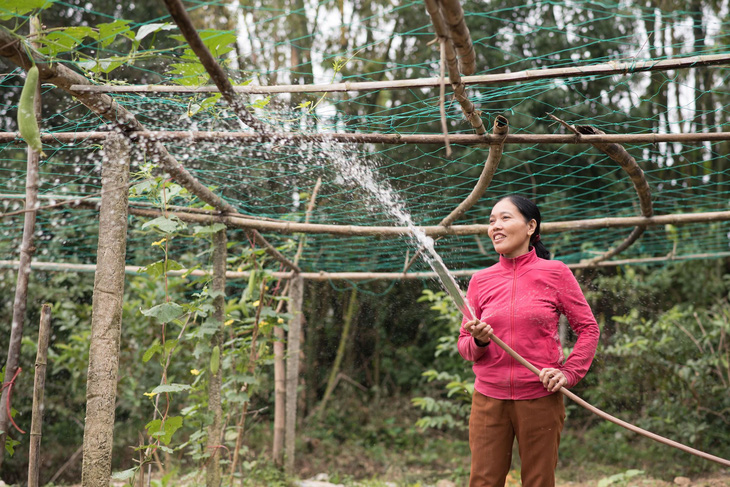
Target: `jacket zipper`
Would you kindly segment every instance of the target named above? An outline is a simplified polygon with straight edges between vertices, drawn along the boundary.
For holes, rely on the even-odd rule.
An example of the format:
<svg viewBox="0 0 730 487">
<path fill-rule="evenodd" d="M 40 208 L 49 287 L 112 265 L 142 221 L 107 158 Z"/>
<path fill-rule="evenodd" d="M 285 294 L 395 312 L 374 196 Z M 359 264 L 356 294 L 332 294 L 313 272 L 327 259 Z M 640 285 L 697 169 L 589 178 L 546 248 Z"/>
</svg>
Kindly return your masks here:
<svg viewBox="0 0 730 487">
<path fill-rule="evenodd" d="M 513 262 L 513 278 L 510 311 L 510 347 L 514 349 L 514 335 L 515 331 L 514 314 L 514 308 L 516 288 L 516 262 Z M 513 400 L 515 399 L 514 390 L 514 374 L 515 360 L 510 356 L 510 396 Z"/>
</svg>

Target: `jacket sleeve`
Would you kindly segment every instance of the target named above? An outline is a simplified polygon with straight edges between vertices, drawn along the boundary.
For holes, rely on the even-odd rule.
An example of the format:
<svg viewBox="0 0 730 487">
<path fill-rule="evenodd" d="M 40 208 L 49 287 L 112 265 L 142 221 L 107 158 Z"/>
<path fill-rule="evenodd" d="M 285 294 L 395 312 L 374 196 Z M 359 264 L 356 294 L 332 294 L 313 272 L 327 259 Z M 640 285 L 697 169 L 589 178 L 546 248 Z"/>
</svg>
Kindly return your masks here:
<svg viewBox="0 0 730 487">
<path fill-rule="evenodd" d="M 560 311 L 566 316 L 572 329 L 577 336 L 576 344 L 561 369 L 568 381 L 569 388 L 575 385 L 586 375 L 595 354 L 600 334 L 599 327 L 575 277 L 566 265 L 563 269 L 563 275 L 560 281 L 558 289 Z"/>
<path fill-rule="evenodd" d="M 459 353 L 465 360 L 474 362 L 486 354 L 491 345 L 480 347 L 476 344 L 471 334 L 466 331 L 463 326 L 468 320 L 465 315 L 462 320 L 462 324 L 457 344 Z M 478 304 L 478 289 L 473 276 L 468 286 L 466 298 L 475 314 L 480 317 L 480 310 Z"/>
</svg>

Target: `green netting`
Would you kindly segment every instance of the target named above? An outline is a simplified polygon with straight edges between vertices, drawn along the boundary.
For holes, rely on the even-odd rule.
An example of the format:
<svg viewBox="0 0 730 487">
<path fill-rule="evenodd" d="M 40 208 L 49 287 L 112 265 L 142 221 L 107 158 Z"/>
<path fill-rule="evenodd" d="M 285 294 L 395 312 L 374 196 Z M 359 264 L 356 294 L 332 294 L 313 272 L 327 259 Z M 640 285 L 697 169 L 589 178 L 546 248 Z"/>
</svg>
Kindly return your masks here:
<svg viewBox="0 0 730 487">
<path fill-rule="evenodd" d="M 489 148 L 455 145 L 449 158 L 441 144 L 364 144 L 237 141 L 223 138 L 215 142 L 174 141 L 164 145 L 191 173 L 245 215 L 288 221 L 303 221 L 307 201 L 318 177 L 323 182 L 310 222 L 362 226 L 400 225 L 386 210 L 370 203 L 368 193 L 345 182 L 337 162 L 360 160 L 377 173 L 377 178 L 392 186 L 417 225 L 436 225 L 468 195 L 478 178 Z M 186 2 L 190 14 L 206 42 L 235 82 L 271 85 L 396 80 L 438 76 L 439 57 L 430 20 L 423 3 L 274 1 Z M 511 2 L 465 2 L 465 17 L 476 49 L 478 75 L 608 63 L 632 63 L 706 54 L 730 54 L 728 1 L 667 4 L 655 2 Z M 727 122 L 730 97 L 727 66 L 701 67 L 658 72 L 589 76 L 470 86 L 467 92 L 488 128 L 497 114 L 507 116 L 514 134 L 560 134 L 565 130 L 546 115 L 550 112 L 573 124 L 592 125 L 610 134 L 722 132 Z M 209 81 L 160 3 L 143 1 L 122 9 L 114 2 L 54 2 L 41 13 L 46 29 L 42 51 L 100 84 L 208 85 Z M 638 199 L 627 174 L 613 161 L 592 146 L 571 144 L 508 144 L 488 193 L 455 224 L 484 223 L 495 198 L 515 191 L 534 198 L 542 208 L 544 222 L 639 215 Z M 402 134 L 441 134 L 438 87 L 359 92 L 243 95 L 253 114 L 277 132 L 309 134 L 338 132 Z M 623 144 L 646 173 L 656 215 L 730 210 L 730 142 Z M 111 95 L 151 130 L 247 131 L 223 102 L 208 94 L 118 93 Z M 414 252 L 406 238 L 353 237 L 309 234 L 300 265 L 305 271 L 400 272 Z M 100 190 L 101 143 L 81 137 L 76 141 L 47 144 L 41 168 L 41 194 L 49 200 L 90 195 Z M 57 208 L 39 213 L 37 260 L 65 263 L 94 263 L 96 248 L 95 210 Z M 725 255 L 730 249 L 730 222 L 713 222 L 672 227 L 654 226 L 616 259 Z M 109 124 L 59 89 L 44 84 L 42 130 L 51 133 L 106 131 Z M 630 227 L 551 234 L 543 239 L 558 259 L 572 264 L 601 255 L 628 236 Z M 25 181 L 25 147 L 17 141 L 0 143 L 0 185 L 4 212 L 21 208 Z M 437 247 L 451 269 L 478 269 L 496 258 L 486 236 L 439 238 Z M 16 106 L 23 81 L 22 69 L 0 58 L 0 115 L 3 132 L 14 132 Z M 140 230 L 145 220 L 131 216 L 127 260 L 130 265 L 147 265 L 154 234 Z M 7 258 L 15 258 L 22 232 L 22 216 L 3 218 L 0 247 Z M 181 239 L 173 251 L 190 265 L 202 259 L 207 244 L 199 239 Z M 458 104 L 447 96 L 448 133 L 473 133 Z M 268 232 L 264 236 L 292 258 L 299 237 Z M 29 11 L 3 21 L 3 25 L 26 36 Z M 133 171 L 155 160 L 136 150 Z M 230 238 L 246 245 L 244 232 L 236 230 Z M 173 204 L 200 205 L 196 200 L 177 200 Z M 419 261 L 410 270 L 425 270 Z"/>
</svg>

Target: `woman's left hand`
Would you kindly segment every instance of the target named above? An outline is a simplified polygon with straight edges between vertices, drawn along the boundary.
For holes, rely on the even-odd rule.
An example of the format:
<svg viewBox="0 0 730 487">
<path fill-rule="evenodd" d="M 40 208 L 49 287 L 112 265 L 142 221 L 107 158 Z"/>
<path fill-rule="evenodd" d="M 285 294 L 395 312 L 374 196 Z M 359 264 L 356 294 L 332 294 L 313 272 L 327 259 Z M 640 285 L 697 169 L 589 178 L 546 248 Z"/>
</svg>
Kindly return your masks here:
<svg viewBox="0 0 730 487">
<path fill-rule="evenodd" d="M 539 377 L 546 389 L 551 392 L 558 392 L 562 387 L 567 385 L 568 381 L 563 372 L 558 369 L 552 368 L 544 368 L 539 372 Z"/>
</svg>

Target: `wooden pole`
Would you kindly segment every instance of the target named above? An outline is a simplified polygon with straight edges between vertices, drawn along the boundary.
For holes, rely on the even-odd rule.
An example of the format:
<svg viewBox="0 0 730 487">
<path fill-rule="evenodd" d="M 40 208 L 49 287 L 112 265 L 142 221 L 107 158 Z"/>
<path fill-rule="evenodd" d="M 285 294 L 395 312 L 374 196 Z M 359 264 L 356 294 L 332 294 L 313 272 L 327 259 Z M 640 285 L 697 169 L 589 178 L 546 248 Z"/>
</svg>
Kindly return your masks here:
<svg viewBox="0 0 730 487">
<path fill-rule="evenodd" d="M 130 143 L 125 137 L 114 132 L 110 134 L 104 148 L 104 157 L 102 165 L 102 200 L 99 218 L 99 231 L 96 274 L 94 285 L 87 385 L 87 396 L 82 473 L 82 487 L 108 486 L 111 472 L 113 437 L 124 287 L 127 226 L 128 193 L 126 186 L 129 177 Z"/>
<path fill-rule="evenodd" d="M 662 60 L 644 60 L 632 62 L 620 62 L 559 68 L 550 68 L 484 75 L 466 76 L 461 77 L 461 82 L 466 85 L 480 85 L 522 83 L 545 79 L 556 79 L 597 76 L 627 75 L 643 72 L 689 69 L 702 66 L 724 65 L 730 63 L 730 54 L 718 54 L 682 57 Z M 245 86 L 234 86 L 236 93 L 258 94 L 297 93 L 324 93 L 369 91 L 387 89 L 437 88 L 441 82 L 438 77 L 416 79 L 303 85 Z M 211 93 L 219 91 L 216 86 L 195 87 L 191 86 L 147 85 L 120 85 L 116 86 L 81 84 L 69 86 L 73 91 L 91 93 Z"/>
<path fill-rule="evenodd" d="M 223 330 L 225 319 L 225 294 L 226 278 L 227 244 L 226 229 L 216 232 L 213 236 L 213 276 L 212 289 L 216 294 L 213 303 L 214 309 L 213 318 L 218 325 L 217 331 L 211 338 L 210 343 L 213 354 L 217 353 L 218 357 L 217 370 L 209 370 L 208 397 L 208 411 L 211 418 L 208 428 L 207 448 L 210 456 L 206 464 L 206 487 L 219 487 L 221 483 L 221 442 L 223 438 L 222 409 L 222 370 L 220 366 L 224 341 Z"/>
<path fill-rule="evenodd" d="M 430 271 L 408 272 L 331 272 L 321 271 L 319 272 L 304 272 L 296 274 L 291 272 L 272 272 L 271 277 L 277 279 L 291 279 L 297 275 L 307 281 L 370 280 L 378 279 L 395 280 L 432 279 L 439 276 L 434 272 Z M 681 255 L 669 255 L 654 257 L 614 260 L 599 263 L 598 267 L 609 267 L 623 265 L 664 263 L 665 262 L 702 259 L 720 259 L 730 257 L 730 252 L 718 252 L 714 253 L 700 253 Z M 92 264 L 67 264 L 47 262 L 34 262 L 31 268 L 51 272 L 95 272 L 96 266 Z M 176 271 L 170 271 L 167 276 L 179 276 L 183 275 L 200 276 L 209 275 L 204 271 L 198 269 L 190 271 L 184 269 Z M 238 280 L 249 279 L 251 273 L 247 271 L 237 272 L 228 270 L 225 277 L 230 280 Z M 471 276 L 480 269 L 451 270 L 456 277 L 466 278 Z M 1 260 L 0 268 L 18 268 L 18 261 L 11 261 Z M 592 266 L 585 262 L 566 264 L 571 269 L 584 269 Z M 125 273 L 132 275 L 139 275 L 140 266 L 126 266 Z"/>
<path fill-rule="evenodd" d="M 272 457 L 275 464 L 281 467 L 284 463 L 285 444 L 286 434 L 286 415 L 287 385 L 285 350 L 286 336 L 282 326 L 275 326 L 273 347 L 274 355 L 274 381 L 275 397 L 274 420 L 274 430 L 272 450 Z M 318 178 L 313 189 L 305 214 L 305 223 L 309 223 L 321 185 L 321 178 Z M 306 240 L 306 234 L 299 236 L 298 248 L 293 262 L 297 265 L 303 252 Z M 280 310 L 279 306 L 284 302 L 282 300 L 277 308 L 277 314 Z M 284 294 L 288 291 L 290 285 L 289 281 Z"/>
<path fill-rule="evenodd" d="M 146 131 L 128 133 L 130 140 L 148 143 L 152 140 L 159 142 L 175 142 L 188 145 L 204 142 L 252 144 L 273 141 L 295 144 L 306 142 L 320 142 L 354 144 L 424 144 L 443 145 L 445 141 L 443 134 L 411 134 L 353 133 L 285 133 L 261 134 L 248 132 L 204 131 Z M 638 144 L 655 144 L 663 142 L 689 143 L 706 141 L 715 142 L 730 140 L 730 132 L 696 132 L 694 133 L 668 133 L 583 135 L 569 134 L 510 134 L 504 137 L 487 134 L 448 134 L 449 142 L 453 145 L 476 145 L 480 146 L 502 144 L 584 144 L 607 143 Z M 91 132 L 58 132 L 41 134 L 41 141 L 46 144 L 69 143 L 79 144 L 103 141 L 108 134 L 105 130 Z M 0 136 L 0 143 L 22 143 L 19 132 L 2 132 Z"/>
<path fill-rule="evenodd" d="M 28 287 L 31 270 L 31 261 L 35 251 L 34 238 L 37 212 L 39 179 L 38 170 L 40 154 L 28 146 L 27 151 L 25 198 L 25 209 L 23 233 L 19 254 L 20 264 L 18 271 L 13 306 L 12 322 L 5 368 L 5 376 L 7 380 L 14 376 L 19 366 L 22 338 L 25 322 Z M 4 458 L 6 438 L 9 430 L 10 419 L 6 407 L 0 407 L 0 472 Z M 40 82 L 35 92 L 35 104 L 34 108 L 37 120 L 42 120 Z M 30 23 L 30 33 L 33 34 L 41 30 L 39 17 L 32 17 Z M 3 389 L 0 398 L 0 404 L 5 405 L 11 392 L 11 386 Z"/>
<path fill-rule="evenodd" d="M 303 290 L 304 285 L 302 277 L 298 274 L 292 278 L 290 285 L 290 292 L 289 311 L 292 316 L 289 327 L 287 343 L 286 382 L 286 425 L 285 448 L 286 457 L 285 462 L 286 470 L 290 473 L 294 472 L 295 458 L 295 449 L 297 414 L 297 394 L 299 378 L 299 361 L 302 320 Z"/>
<path fill-rule="evenodd" d="M 230 228 L 255 228 L 261 231 L 274 232 L 281 234 L 304 233 L 357 236 L 375 236 L 397 238 L 412 234 L 408 227 L 386 226 L 365 226 L 305 223 L 282 221 L 259 220 L 234 216 L 220 216 L 181 212 L 168 212 L 168 214 L 190 223 L 224 223 Z M 647 217 L 640 216 L 632 217 L 615 217 L 553 222 L 545 222 L 541 224 L 541 233 L 546 234 L 573 231 L 628 227 L 644 225 L 682 224 L 730 220 L 730 211 L 707 212 L 674 214 Z M 471 224 L 470 225 L 436 226 L 418 227 L 428 236 L 434 237 L 476 235 L 487 235 L 488 224 Z M 157 210 L 139 209 L 131 208 L 130 214 L 154 218 L 160 214 Z"/>
<path fill-rule="evenodd" d="M 48 350 L 51 328 L 51 304 L 44 304 L 41 309 L 37 355 L 35 365 L 35 370 L 30 437 L 28 477 L 28 487 L 39 487 L 40 452 L 44 406 L 44 396 Z"/>
</svg>

